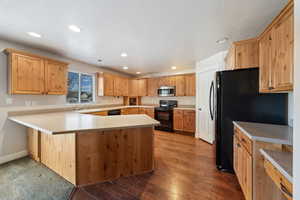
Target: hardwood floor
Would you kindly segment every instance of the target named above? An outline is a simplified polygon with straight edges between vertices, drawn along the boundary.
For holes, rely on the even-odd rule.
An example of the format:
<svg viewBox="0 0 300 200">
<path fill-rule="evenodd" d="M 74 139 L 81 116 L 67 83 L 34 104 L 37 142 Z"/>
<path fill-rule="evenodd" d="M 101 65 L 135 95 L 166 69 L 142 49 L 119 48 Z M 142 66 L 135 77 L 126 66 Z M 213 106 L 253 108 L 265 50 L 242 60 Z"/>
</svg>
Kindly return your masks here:
<svg viewBox="0 0 300 200">
<path fill-rule="evenodd" d="M 156 170 L 152 173 L 137 176 L 120 178 L 116 181 L 96 184 L 75 189 L 70 198 L 72 200 L 135 200 L 139 199 L 148 200 L 227 200 L 244 200 L 240 187 L 235 176 L 231 174 L 219 172 L 215 166 L 215 156 L 214 147 L 206 143 L 189 136 L 175 134 L 157 131 L 155 133 L 155 148 Z"/>
</svg>

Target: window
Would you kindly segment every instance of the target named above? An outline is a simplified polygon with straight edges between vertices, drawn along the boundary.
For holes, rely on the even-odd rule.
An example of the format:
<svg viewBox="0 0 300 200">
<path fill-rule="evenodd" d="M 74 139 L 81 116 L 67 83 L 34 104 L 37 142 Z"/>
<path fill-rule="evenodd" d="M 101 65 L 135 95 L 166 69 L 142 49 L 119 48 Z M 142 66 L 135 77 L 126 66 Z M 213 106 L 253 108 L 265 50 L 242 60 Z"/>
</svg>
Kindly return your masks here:
<svg viewBox="0 0 300 200">
<path fill-rule="evenodd" d="M 67 102 L 70 103 L 89 103 L 94 101 L 95 87 L 95 79 L 94 75 L 87 74 L 74 72 L 68 72 L 68 87 Z"/>
</svg>

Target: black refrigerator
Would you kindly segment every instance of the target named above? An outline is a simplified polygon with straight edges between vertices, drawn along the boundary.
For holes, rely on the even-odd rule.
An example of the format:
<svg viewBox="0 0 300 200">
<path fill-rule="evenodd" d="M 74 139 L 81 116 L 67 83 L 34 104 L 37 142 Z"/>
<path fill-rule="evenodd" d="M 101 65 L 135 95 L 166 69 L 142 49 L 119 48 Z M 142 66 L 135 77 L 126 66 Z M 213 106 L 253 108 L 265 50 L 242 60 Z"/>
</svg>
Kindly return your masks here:
<svg viewBox="0 0 300 200">
<path fill-rule="evenodd" d="M 216 72 L 216 96 L 217 100 L 216 107 L 216 164 L 218 169 L 227 172 L 233 172 L 233 121 L 240 121 L 279 124 L 285 126 L 288 122 L 288 94 L 259 94 L 259 71 L 257 67 L 252 69 L 245 69 L 230 71 Z"/>
</svg>

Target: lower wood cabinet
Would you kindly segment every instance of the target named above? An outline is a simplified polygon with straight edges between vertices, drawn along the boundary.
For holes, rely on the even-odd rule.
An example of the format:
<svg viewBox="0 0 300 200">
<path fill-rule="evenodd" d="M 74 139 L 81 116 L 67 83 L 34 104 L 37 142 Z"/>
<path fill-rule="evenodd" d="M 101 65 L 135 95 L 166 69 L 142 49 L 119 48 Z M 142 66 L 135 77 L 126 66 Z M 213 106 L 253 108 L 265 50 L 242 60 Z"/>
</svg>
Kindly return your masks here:
<svg viewBox="0 0 300 200">
<path fill-rule="evenodd" d="M 133 108 L 127 108 L 121 109 L 121 114 L 123 115 L 138 114 L 140 113 L 139 108 L 137 107 Z"/>
<path fill-rule="evenodd" d="M 234 153 L 234 170 L 243 192 L 246 200 L 285 200 L 284 196 L 268 176 L 264 168 L 264 159 L 260 152 L 260 149 L 265 149 L 278 151 L 282 151 L 283 145 L 279 144 L 269 143 L 252 140 L 246 135 L 242 131 L 242 130 L 235 126 L 234 129 L 234 145 L 233 149 Z"/>
<path fill-rule="evenodd" d="M 195 131 L 195 111 L 193 110 L 185 110 L 175 109 L 174 112 L 173 118 L 173 122 L 174 130 L 179 131 L 189 132 L 194 133 Z"/>
<path fill-rule="evenodd" d="M 150 108 L 140 107 L 139 110 L 139 114 L 145 114 L 149 116 L 154 119 L 155 117 L 155 115 L 154 108 Z"/>
</svg>

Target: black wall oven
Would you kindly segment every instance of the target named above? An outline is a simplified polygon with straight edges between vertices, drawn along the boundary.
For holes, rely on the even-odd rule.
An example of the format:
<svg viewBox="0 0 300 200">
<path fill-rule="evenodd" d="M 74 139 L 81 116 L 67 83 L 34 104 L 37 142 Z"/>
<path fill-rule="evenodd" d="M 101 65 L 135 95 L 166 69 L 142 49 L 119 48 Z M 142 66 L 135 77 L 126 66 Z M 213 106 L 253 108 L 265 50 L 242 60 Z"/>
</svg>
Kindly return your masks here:
<svg viewBox="0 0 300 200">
<path fill-rule="evenodd" d="M 177 101 L 171 100 L 168 101 L 164 100 L 160 100 L 160 107 L 156 107 L 155 110 L 155 119 L 160 122 L 160 125 L 155 127 L 157 130 L 161 130 L 166 131 L 173 132 L 173 108 L 176 107 L 177 107 Z"/>
</svg>

